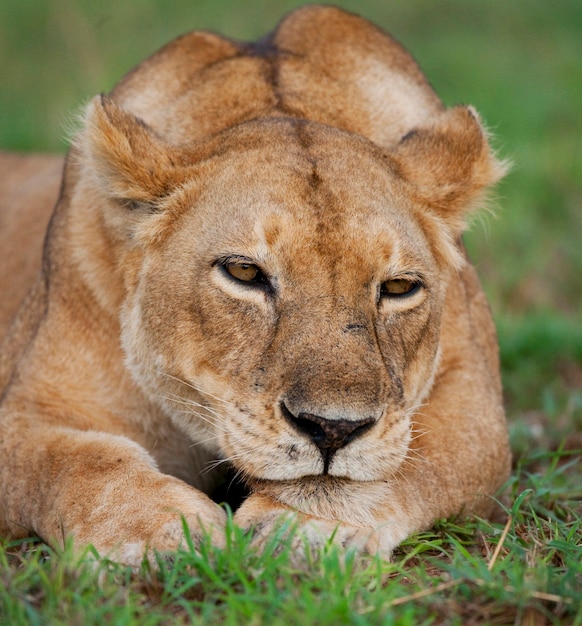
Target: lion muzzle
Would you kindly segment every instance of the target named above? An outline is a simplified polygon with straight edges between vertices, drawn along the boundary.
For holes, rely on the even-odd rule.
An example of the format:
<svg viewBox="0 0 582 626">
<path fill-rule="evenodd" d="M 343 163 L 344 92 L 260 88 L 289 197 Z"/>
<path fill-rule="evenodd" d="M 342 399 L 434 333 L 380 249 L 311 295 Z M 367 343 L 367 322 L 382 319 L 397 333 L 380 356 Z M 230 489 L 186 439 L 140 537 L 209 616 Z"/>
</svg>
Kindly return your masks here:
<svg viewBox="0 0 582 626">
<path fill-rule="evenodd" d="M 372 417 L 357 420 L 347 419 L 333 419 L 307 413 L 293 414 L 283 401 L 281 405 L 281 412 L 289 424 L 302 435 L 306 436 L 315 444 L 322 456 L 324 463 L 323 473 L 327 474 L 332 459 L 336 452 L 347 445 L 353 440 L 362 436 L 370 430 L 377 421 Z"/>
</svg>

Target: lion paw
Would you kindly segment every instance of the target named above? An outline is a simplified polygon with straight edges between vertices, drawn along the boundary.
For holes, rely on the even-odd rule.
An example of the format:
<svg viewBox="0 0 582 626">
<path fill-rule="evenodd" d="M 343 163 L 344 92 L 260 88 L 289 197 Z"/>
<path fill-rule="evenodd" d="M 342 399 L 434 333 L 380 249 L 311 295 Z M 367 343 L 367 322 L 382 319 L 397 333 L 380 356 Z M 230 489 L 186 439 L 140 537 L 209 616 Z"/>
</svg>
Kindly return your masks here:
<svg viewBox="0 0 582 626">
<path fill-rule="evenodd" d="M 328 545 L 334 545 L 346 550 L 369 555 L 378 555 L 386 559 L 390 558 L 394 546 L 383 534 L 372 528 L 358 527 L 342 521 L 317 518 L 291 509 L 265 496 L 255 494 L 248 498 L 236 514 L 234 520 L 237 525 L 252 532 L 252 545 L 262 551 L 279 539 L 282 546 L 291 540 L 291 550 L 295 559 L 305 560 L 308 554 L 313 555 Z"/>
</svg>

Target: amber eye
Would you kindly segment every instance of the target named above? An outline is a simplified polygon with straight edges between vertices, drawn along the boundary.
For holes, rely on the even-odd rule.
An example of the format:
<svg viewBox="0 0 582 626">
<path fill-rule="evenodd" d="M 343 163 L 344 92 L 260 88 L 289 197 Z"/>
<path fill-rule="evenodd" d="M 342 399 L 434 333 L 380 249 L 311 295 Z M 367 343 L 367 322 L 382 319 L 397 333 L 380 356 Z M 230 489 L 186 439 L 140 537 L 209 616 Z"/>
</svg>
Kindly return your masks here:
<svg viewBox="0 0 582 626">
<path fill-rule="evenodd" d="M 381 287 L 381 296 L 388 297 L 399 297 L 412 295 L 414 293 L 420 288 L 420 282 L 414 280 L 404 279 L 392 279 L 384 282 Z"/>
<path fill-rule="evenodd" d="M 238 280 L 245 282 L 252 282 L 256 278 L 260 271 L 256 265 L 243 263 L 241 264 L 229 263 L 224 266 L 226 270 L 230 275 Z"/>
<path fill-rule="evenodd" d="M 227 262 L 222 265 L 225 272 L 238 281 L 255 285 L 267 285 L 268 283 L 267 279 L 260 268 L 255 264 L 240 262 Z"/>
</svg>

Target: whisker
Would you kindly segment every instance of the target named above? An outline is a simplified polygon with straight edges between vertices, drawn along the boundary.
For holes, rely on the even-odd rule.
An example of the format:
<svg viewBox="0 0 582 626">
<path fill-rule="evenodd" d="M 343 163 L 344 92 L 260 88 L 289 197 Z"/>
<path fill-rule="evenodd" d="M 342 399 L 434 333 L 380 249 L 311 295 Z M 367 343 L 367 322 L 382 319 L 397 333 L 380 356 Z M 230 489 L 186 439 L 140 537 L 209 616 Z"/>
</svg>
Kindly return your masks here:
<svg viewBox="0 0 582 626">
<path fill-rule="evenodd" d="M 405 411 L 406 415 L 414 414 L 421 408 L 429 405 L 425 401 L 424 403 L 420 403 L 407 408 Z"/>
<path fill-rule="evenodd" d="M 186 403 L 182 403 L 186 408 L 187 410 L 177 411 L 177 413 L 186 415 L 190 415 L 195 416 L 199 418 L 203 421 L 216 428 L 226 433 L 227 429 L 222 425 L 214 421 L 209 417 L 205 415 L 198 411 L 196 411 Z M 163 399 L 169 399 L 168 397 Z"/>
<path fill-rule="evenodd" d="M 202 409 L 206 412 L 210 413 L 221 420 L 228 419 L 227 414 L 218 411 L 212 407 L 199 403 L 189 398 L 185 398 L 176 394 L 169 394 L 165 395 L 158 395 L 158 397 L 171 402 L 190 408 L 194 407 Z"/>
<path fill-rule="evenodd" d="M 403 461 L 421 461 L 424 463 L 428 463 L 427 458 L 422 454 L 421 450 L 417 449 L 409 449 Z"/>
<path fill-rule="evenodd" d="M 213 435 L 203 440 L 195 441 L 190 443 L 189 447 L 194 448 L 198 446 L 207 444 L 216 440 L 217 440 L 221 439 L 219 435 Z"/>
<path fill-rule="evenodd" d="M 403 470 L 402 466 L 400 466 L 395 470 L 393 471 L 392 476 L 395 479 L 399 479 L 403 481 L 408 487 L 412 488 L 412 484 L 409 478 L 405 472 Z"/>
<path fill-rule="evenodd" d="M 209 461 L 205 464 L 208 465 L 200 472 L 201 476 L 209 473 L 221 465 L 225 463 L 233 463 L 233 461 L 242 457 L 242 454 L 238 454 L 236 455 L 232 455 L 226 458 Z"/>
<path fill-rule="evenodd" d="M 218 397 L 205 390 L 204 390 L 193 384 L 187 381 L 181 379 L 168 373 L 164 372 L 160 372 L 161 374 L 182 384 L 192 389 L 217 401 L 228 405 L 234 407 L 233 403 L 227 400 Z"/>
<path fill-rule="evenodd" d="M 221 413 L 213 408 L 202 404 L 197 402 L 190 399 L 187 399 L 187 403 L 192 406 L 195 406 L 199 408 L 203 409 L 211 413 L 217 417 L 221 419 L 224 419 L 228 417 L 225 414 Z"/>
<path fill-rule="evenodd" d="M 185 415 L 198 417 L 204 421 L 220 429 L 225 431 L 220 424 L 216 423 L 209 417 L 200 412 L 194 410 L 189 408 L 182 410 L 177 410 L 176 413 L 181 415 Z"/>
<path fill-rule="evenodd" d="M 412 436 L 411 434 L 410 442 L 415 441 L 421 438 L 422 437 L 427 435 L 429 431 L 423 430 L 421 431 L 415 431 L 415 434 Z"/>
<path fill-rule="evenodd" d="M 240 480 L 241 482 L 245 482 L 244 477 L 245 473 L 242 468 L 238 468 L 233 477 L 229 485 L 229 489 L 235 481 Z"/>
<path fill-rule="evenodd" d="M 222 419 L 226 418 L 227 416 L 206 405 L 197 402 L 189 398 L 184 398 L 175 394 L 171 394 L 165 397 L 165 399 L 188 406 L 195 406 L 203 409 L 209 412 Z"/>
</svg>

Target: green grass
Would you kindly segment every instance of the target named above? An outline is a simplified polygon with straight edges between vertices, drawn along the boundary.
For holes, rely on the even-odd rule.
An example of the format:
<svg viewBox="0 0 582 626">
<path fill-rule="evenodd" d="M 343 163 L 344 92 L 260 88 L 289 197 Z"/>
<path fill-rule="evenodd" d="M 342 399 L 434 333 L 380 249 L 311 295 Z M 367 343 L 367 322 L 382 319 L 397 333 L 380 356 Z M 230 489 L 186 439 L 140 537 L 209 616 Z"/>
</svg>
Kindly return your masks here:
<svg viewBox="0 0 582 626">
<path fill-rule="evenodd" d="M 57 555 L 41 544 L 26 542 L 6 544 L 0 558 L 0 623 L 13 624 L 219 624 L 399 624 L 582 624 L 582 607 L 579 598 L 582 582 L 580 489 L 572 492 L 572 459 L 569 453 L 558 451 L 521 462 L 508 487 L 509 517 L 506 525 L 480 521 L 440 521 L 433 531 L 410 538 L 396 553 L 393 563 L 343 554 L 331 546 L 308 556 L 307 564 L 299 567 L 289 559 L 289 553 L 276 537 L 262 555 L 249 548 L 249 537 L 232 525 L 227 530 L 230 540 L 224 551 L 203 543 L 199 553 L 192 550 L 179 551 L 171 561 L 159 560 L 157 572 L 144 563 L 139 573 L 101 560 L 96 566 L 75 558 L 68 549 Z"/>
<path fill-rule="evenodd" d="M 138 573 L 104 562 L 90 566 L 67 551 L 57 555 L 42 544 L 30 541 L 0 544 L 0 624 L 9 624 L 333 624 L 582 624 L 582 471 L 579 461 L 582 451 L 582 35 L 582 3 L 578 0 L 486 1 L 373 0 L 345 1 L 338 4 L 367 16 L 397 36 L 411 50 L 447 104 L 466 102 L 474 104 L 493 130 L 501 154 L 514 160 L 514 170 L 500 186 L 497 214 L 477 222 L 466 240 L 490 299 L 498 323 L 503 374 L 515 462 L 512 477 L 501 497 L 510 522 L 448 520 L 404 543 L 391 563 L 342 557 L 330 547 L 303 569 L 293 565 L 280 545 L 264 555 L 255 554 L 237 529 L 230 528 L 231 543 L 223 552 L 206 545 L 200 555 L 181 551 L 171 564 L 161 560 L 158 573 L 145 567 Z M 234 0 L 143 0 L 134 3 L 109 0 L 3 0 L 0 16 L 0 148 L 23 150 L 65 150 L 65 127 L 83 102 L 95 93 L 108 90 L 127 69 L 176 35 L 193 28 L 209 28 L 240 39 L 253 38 L 269 30 L 284 12 L 300 4 L 297 0 L 242 2 Z"/>
</svg>

